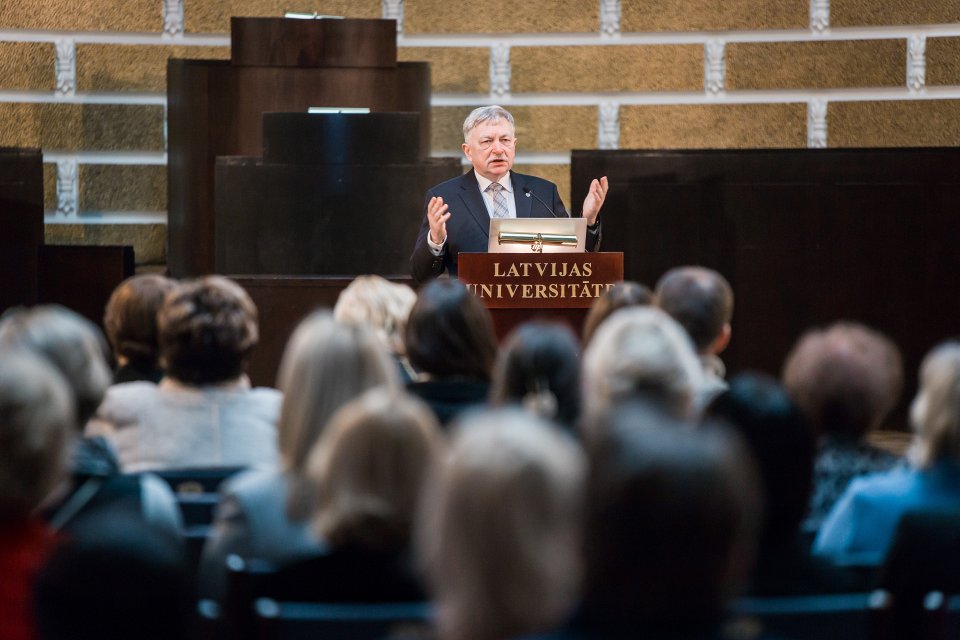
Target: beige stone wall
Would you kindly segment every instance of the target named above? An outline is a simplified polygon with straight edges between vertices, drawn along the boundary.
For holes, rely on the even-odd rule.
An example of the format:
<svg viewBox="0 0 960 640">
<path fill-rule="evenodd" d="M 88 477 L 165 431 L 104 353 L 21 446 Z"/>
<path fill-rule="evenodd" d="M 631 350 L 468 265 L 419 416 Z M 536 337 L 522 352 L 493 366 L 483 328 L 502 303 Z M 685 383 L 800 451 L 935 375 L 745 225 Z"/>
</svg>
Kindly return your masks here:
<svg viewBox="0 0 960 640">
<path fill-rule="evenodd" d="M 570 203 L 569 152 L 584 148 L 771 148 L 960 145 L 960 0 L 724 0 L 489 0 L 479 14 L 476 3 L 455 0 L 5 0 L 0 3 L 0 144 L 39 146 L 43 149 L 48 240 L 71 243 L 133 243 L 139 265 L 164 263 L 166 196 L 165 68 L 168 57 L 229 58 L 229 18 L 234 15 L 267 16 L 291 10 L 364 18 L 399 17 L 399 59 L 431 62 L 433 88 L 432 149 L 438 155 L 458 155 L 463 117 L 475 106 L 501 102 L 517 116 L 518 169 L 554 179 Z"/>
</svg>

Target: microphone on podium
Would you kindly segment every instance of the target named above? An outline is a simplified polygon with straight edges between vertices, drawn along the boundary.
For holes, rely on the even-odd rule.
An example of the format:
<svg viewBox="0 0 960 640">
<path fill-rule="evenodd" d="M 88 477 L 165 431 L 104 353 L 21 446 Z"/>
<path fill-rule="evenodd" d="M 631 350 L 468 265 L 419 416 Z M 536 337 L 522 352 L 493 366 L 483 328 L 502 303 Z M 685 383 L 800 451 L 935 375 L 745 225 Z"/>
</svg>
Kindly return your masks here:
<svg viewBox="0 0 960 640">
<path fill-rule="evenodd" d="M 547 205 L 541 198 L 531 191 L 530 187 L 524 187 L 523 190 L 525 197 L 529 198 L 532 197 L 551 213 L 551 217 L 562 217 L 557 215 L 552 208 Z M 568 211 L 566 217 L 571 217 Z"/>
</svg>

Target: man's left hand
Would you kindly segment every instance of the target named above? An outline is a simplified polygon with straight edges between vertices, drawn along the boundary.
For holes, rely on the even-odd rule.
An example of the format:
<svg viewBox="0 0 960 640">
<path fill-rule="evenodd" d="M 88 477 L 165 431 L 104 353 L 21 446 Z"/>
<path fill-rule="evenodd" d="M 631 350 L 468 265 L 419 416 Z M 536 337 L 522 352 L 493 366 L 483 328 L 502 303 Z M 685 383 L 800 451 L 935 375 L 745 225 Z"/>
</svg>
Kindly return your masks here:
<svg viewBox="0 0 960 640">
<path fill-rule="evenodd" d="M 587 221 L 588 225 L 595 224 L 608 190 L 608 178 L 605 176 L 599 179 L 595 179 L 591 182 L 589 190 L 582 207 L 582 215 Z"/>
</svg>

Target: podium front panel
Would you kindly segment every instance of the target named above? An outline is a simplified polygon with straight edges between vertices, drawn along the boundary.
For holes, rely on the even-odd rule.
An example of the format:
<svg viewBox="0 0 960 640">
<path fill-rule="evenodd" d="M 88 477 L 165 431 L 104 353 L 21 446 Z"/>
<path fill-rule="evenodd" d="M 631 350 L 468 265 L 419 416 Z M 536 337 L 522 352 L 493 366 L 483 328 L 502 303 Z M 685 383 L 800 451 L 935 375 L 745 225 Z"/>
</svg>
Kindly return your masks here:
<svg viewBox="0 0 960 640">
<path fill-rule="evenodd" d="M 458 265 L 458 278 L 491 309 L 581 309 L 588 308 L 608 289 L 623 279 L 623 253 L 580 253 L 544 254 L 531 252 L 526 254 L 510 253 L 495 254 L 481 253 L 460 253 Z"/>
</svg>

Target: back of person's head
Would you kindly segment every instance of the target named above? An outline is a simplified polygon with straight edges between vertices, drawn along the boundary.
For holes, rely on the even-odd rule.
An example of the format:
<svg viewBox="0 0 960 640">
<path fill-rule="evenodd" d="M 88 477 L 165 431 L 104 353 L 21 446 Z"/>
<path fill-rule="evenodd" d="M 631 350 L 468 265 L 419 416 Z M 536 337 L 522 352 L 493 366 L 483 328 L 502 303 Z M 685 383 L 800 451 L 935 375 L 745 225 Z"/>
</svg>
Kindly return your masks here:
<svg viewBox="0 0 960 640">
<path fill-rule="evenodd" d="M 378 386 L 399 387 L 398 374 L 385 349 L 370 329 L 359 325 L 344 325 L 336 322 L 328 311 L 316 311 L 300 323 L 288 341 L 279 368 L 277 385 L 284 395 L 279 421 L 279 446 L 284 468 L 297 474 L 302 473 L 311 450 L 332 416 L 336 411 L 368 390 Z"/>
<path fill-rule="evenodd" d="M 71 530 L 71 536 L 56 549 L 36 578 L 35 601 L 37 625 L 40 640 L 164 640 L 190 638 L 194 600 L 191 581 L 180 541 L 165 531 L 151 526 L 138 515 L 128 510 L 117 509 L 102 511 Z"/>
<path fill-rule="evenodd" d="M 686 417 L 693 412 L 695 396 L 702 384 L 702 369 L 689 338 L 682 328 L 664 312 L 654 307 L 633 307 L 616 311 L 601 325 L 584 354 L 583 373 L 584 401 L 587 414 L 605 411 L 617 402 L 639 396 L 661 404 L 677 416 Z"/>
<path fill-rule="evenodd" d="M 459 424 L 450 449 L 428 485 L 418 523 L 418 550 L 437 609 L 439 637 L 463 640 L 495 640 L 545 629 L 559 622 L 572 602 L 579 576 L 576 554 L 584 466 L 581 452 L 573 440 L 548 423 L 518 410 L 500 410 L 472 414 Z"/>
<path fill-rule="evenodd" d="M 392 353 L 401 355 L 405 352 L 403 340 L 408 317 L 417 298 L 416 294 L 409 286 L 391 282 L 380 276 L 374 275 L 357 276 L 340 294 L 333 310 L 333 316 L 339 322 L 346 324 L 363 324 L 372 329 Z"/>
<path fill-rule="evenodd" d="M 588 345 L 600 324 L 615 311 L 625 307 L 654 305 L 655 297 L 648 287 L 632 281 L 624 281 L 615 284 L 594 301 L 584 321 L 582 333 L 582 345 Z"/>
<path fill-rule="evenodd" d="M 763 537 L 772 542 L 790 539 L 798 534 L 800 523 L 808 508 L 812 484 L 815 441 L 803 415 L 791 401 L 785 391 L 774 379 L 762 374 L 741 374 L 732 379 L 728 390 L 716 398 L 708 408 L 707 414 L 723 420 L 738 432 L 753 456 L 759 470 L 765 495 Z"/>
<path fill-rule="evenodd" d="M 940 345 L 928 354 L 921 365 L 919 390 L 911 408 L 911 422 L 916 437 L 909 453 L 911 461 L 919 467 L 929 467 L 941 458 L 960 459 L 960 342 L 952 341 Z"/>
<path fill-rule="evenodd" d="M 258 341 L 258 313 L 253 301 L 242 287 L 229 279 L 219 276 L 207 276 L 202 278 L 182 282 L 168 293 L 158 316 L 158 325 L 161 360 L 167 375 L 183 383 L 195 386 L 213 385 L 234 380 L 244 374 L 247 361 Z"/>
<path fill-rule="evenodd" d="M 175 281 L 154 273 L 129 277 L 114 290 L 106 306 L 103 321 L 106 335 L 113 349 L 116 359 L 122 364 L 127 363 L 142 368 L 154 368 L 158 366 L 159 348 L 157 325 L 157 315 L 163 304 L 166 294 L 174 288 Z"/>
<path fill-rule="evenodd" d="M 729 339 L 734 300 L 732 290 L 728 282 L 720 273 L 707 268 L 695 266 L 686 266 L 673 269 L 664 274 L 656 285 L 657 304 L 681 324 L 691 337 L 698 353 L 720 353 Z"/>
<path fill-rule="evenodd" d="M 99 406 L 113 378 L 107 359 L 108 348 L 101 332 L 92 322 L 72 311 L 56 305 L 43 305 L 25 309 L 17 309 L 4 315 L 0 323 L 0 344 L 25 348 L 41 356 L 56 368 L 70 387 L 75 399 L 75 427 L 81 430 Z"/>
<path fill-rule="evenodd" d="M 421 288 L 408 320 L 405 337 L 407 356 L 416 369 L 437 377 L 463 377 L 489 380 L 496 353 L 496 342 L 490 315 L 479 299 L 457 280 L 434 279 Z"/>
<path fill-rule="evenodd" d="M 840 322 L 823 329 L 812 330 L 803 335 L 787 357 L 782 375 L 783 383 L 791 397 L 805 414 L 816 434 L 859 438 L 880 425 L 899 398 L 903 382 L 902 361 L 898 348 L 885 336 L 860 324 Z"/>
<path fill-rule="evenodd" d="M 26 350 L 2 347 L 0 351 L 0 523 L 21 520 L 37 507 L 63 477 L 68 444 L 74 433 L 74 401 L 67 384 L 56 370 L 41 357 Z"/>
<path fill-rule="evenodd" d="M 580 403 L 579 347 L 575 336 L 566 325 L 551 322 L 533 321 L 521 325 L 508 336 L 500 351 L 495 365 L 491 391 L 492 402 L 496 405 L 518 403 L 537 414 L 567 426 L 573 426 L 579 417 Z"/>
<path fill-rule="evenodd" d="M 344 406 L 334 414 L 311 453 L 307 463 L 307 476 L 317 488 L 311 523 L 314 533 L 332 548 L 350 547 L 382 551 L 400 550 L 409 545 L 414 518 L 425 475 L 439 456 L 441 443 L 439 425 L 431 410 L 423 402 L 400 391 L 380 388 L 372 390 Z"/>
<path fill-rule="evenodd" d="M 650 405 L 628 401 L 606 416 L 591 447 L 585 506 L 583 607 L 592 619 L 614 631 L 648 627 L 679 629 L 716 624 L 730 598 L 734 596 L 748 576 L 753 556 L 759 504 L 757 481 L 749 457 L 732 433 L 713 424 L 697 428 L 677 421 Z"/>
<path fill-rule="evenodd" d="M 286 506 L 287 517 L 299 521 L 308 517 L 314 494 L 313 483 L 305 476 L 308 457 L 315 444 L 336 411 L 368 390 L 380 386 L 399 388 L 398 372 L 384 346 L 366 326 L 341 324 L 335 321 L 329 311 L 317 311 L 302 321 L 289 339 L 279 368 L 277 385 L 284 395 L 278 425 L 281 462 L 291 479 Z"/>
</svg>

